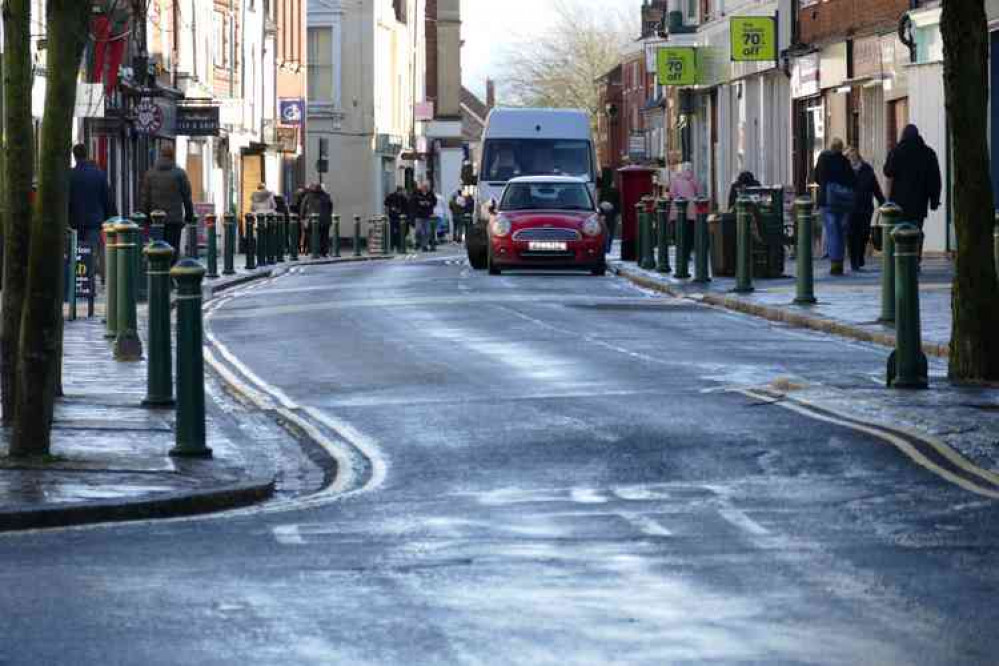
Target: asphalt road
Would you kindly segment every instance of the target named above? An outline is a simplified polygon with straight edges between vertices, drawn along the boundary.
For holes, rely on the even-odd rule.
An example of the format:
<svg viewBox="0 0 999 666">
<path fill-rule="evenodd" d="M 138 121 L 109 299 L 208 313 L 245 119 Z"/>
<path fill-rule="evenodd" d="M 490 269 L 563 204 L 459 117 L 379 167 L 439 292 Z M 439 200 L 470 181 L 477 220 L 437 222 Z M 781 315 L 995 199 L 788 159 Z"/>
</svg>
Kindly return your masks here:
<svg viewBox="0 0 999 666">
<path fill-rule="evenodd" d="M 283 402 L 346 438 L 342 496 L 205 519 L 0 536 L 0 664 L 650 664 L 994 664 L 999 662 L 996 555 L 999 533 L 994 501 L 975 495 L 926 470 L 880 439 L 729 390 L 787 378 L 877 389 L 885 352 L 643 293 L 614 277 L 472 273 L 458 258 L 437 259 L 306 269 L 229 299 L 214 312 L 209 327 L 221 345 Z"/>
</svg>

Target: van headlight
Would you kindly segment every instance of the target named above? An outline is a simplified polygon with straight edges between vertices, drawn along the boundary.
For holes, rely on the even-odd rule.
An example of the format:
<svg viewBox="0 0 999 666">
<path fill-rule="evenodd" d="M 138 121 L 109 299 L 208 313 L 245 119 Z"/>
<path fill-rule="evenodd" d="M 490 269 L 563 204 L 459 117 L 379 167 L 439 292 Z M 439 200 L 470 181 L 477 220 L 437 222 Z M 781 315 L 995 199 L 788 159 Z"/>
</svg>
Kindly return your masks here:
<svg viewBox="0 0 999 666">
<path fill-rule="evenodd" d="M 582 230 L 585 235 L 591 237 L 599 236 L 602 231 L 602 226 L 600 222 L 599 217 L 595 215 L 586 220 L 583 225 Z"/>
<path fill-rule="evenodd" d="M 502 216 L 497 216 L 491 223 L 491 234 L 498 237 L 504 237 L 510 234 L 512 226 L 510 220 Z"/>
</svg>

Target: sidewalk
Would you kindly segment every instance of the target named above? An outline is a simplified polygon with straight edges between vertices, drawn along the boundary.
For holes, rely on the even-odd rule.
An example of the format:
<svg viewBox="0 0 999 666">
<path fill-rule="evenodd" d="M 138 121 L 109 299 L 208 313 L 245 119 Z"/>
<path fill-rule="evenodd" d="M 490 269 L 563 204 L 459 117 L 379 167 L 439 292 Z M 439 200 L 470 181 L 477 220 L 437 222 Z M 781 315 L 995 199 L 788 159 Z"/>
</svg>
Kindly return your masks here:
<svg viewBox="0 0 999 666">
<path fill-rule="evenodd" d="M 863 341 L 894 346 L 894 328 L 878 322 L 881 306 L 881 258 L 869 257 L 864 272 L 835 277 L 829 275 L 829 261 L 817 260 L 814 267 L 816 304 L 809 306 L 794 305 L 796 265 L 793 259 L 785 263 L 785 278 L 754 281 L 755 292 L 747 295 L 734 294 L 735 278 L 714 278 L 706 286 L 641 269 L 634 263 L 610 259 L 609 264 L 612 270 L 649 288 L 781 322 L 794 326 L 827 332 Z M 953 264 L 948 258 L 928 256 L 924 261 L 920 279 L 920 299 L 924 349 L 928 355 L 947 358 L 951 331 L 951 285 L 953 277 Z M 616 245 L 611 256 L 620 256 Z"/>
<path fill-rule="evenodd" d="M 207 445 L 214 451 L 212 460 L 173 459 L 167 454 L 174 444 L 175 411 L 142 408 L 146 384 L 146 362 L 124 363 L 113 361 L 112 342 L 104 338 L 104 289 L 100 290 L 94 317 L 65 322 L 64 397 L 57 402 L 51 458 L 27 463 L 4 458 L 9 434 L 0 429 L 0 531 L 196 514 L 252 504 L 273 496 L 279 479 L 278 495 L 313 492 L 329 481 L 334 464 L 316 464 L 302 451 L 297 440 L 279 425 L 272 415 L 237 402 L 210 372 L 206 375 Z M 247 271 L 244 257 L 237 257 L 235 275 L 204 281 L 205 302 L 223 290 L 257 279 L 278 275 L 297 266 L 358 261 L 354 258 L 290 261 Z M 146 351 L 145 305 L 139 304 L 139 333 Z M 83 302 L 79 314 L 87 314 Z"/>
<path fill-rule="evenodd" d="M 732 293 L 734 278 L 716 278 L 705 286 L 638 268 L 635 263 L 612 258 L 620 254 L 616 245 L 608 264 L 618 274 L 643 287 L 795 327 L 804 328 L 883 346 L 883 361 L 874 362 L 867 373 L 854 376 L 843 374 L 830 381 L 788 373 L 767 386 L 731 387 L 735 390 L 746 390 L 763 399 L 790 404 L 904 434 L 910 433 L 927 445 L 925 450 L 939 452 L 928 457 L 934 462 L 953 456 L 964 463 L 947 467 L 959 470 L 966 462 L 976 483 L 983 483 L 982 476 L 989 477 L 988 486 L 999 492 L 999 479 L 992 476 L 999 471 L 999 389 L 955 386 L 946 381 L 946 360 L 951 323 L 950 297 L 953 265 L 946 257 L 926 257 L 920 277 L 924 348 L 930 360 L 930 391 L 902 391 L 885 389 L 886 362 L 894 342 L 894 329 L 876 322 L 880 312 L 880 257 L 869 258 L 866 271 L 841 277 L 830 277 L 828 261 L 815 262 L 815 294 L 819 304 L 811 306 L 792 305 L 795 294 L 795 262 L 787 261 L 784 279 L 754 281 L 755 293 L 740 296 Z M 783 365 L 779 357 L 774 359 L 776 368 Z"/>
</svg>

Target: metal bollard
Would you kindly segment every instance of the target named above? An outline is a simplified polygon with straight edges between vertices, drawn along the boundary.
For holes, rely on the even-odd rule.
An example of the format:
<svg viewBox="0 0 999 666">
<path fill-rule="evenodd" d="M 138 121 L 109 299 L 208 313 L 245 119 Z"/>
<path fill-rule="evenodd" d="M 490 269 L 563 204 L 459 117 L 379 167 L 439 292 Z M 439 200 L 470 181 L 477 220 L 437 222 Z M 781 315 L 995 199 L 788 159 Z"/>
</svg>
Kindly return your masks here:
<svg viewBox="0 0 999 666">
<path fill-rule="evenodd" d="M 174 406 L 171 338 L 170 267 L 174 251 L 165 241 L 154 241 L 145 248 L 144 253 L 148 259 L 150 267 L 148 273 L 149 290 L 148 325 L 147 394 L 142 404 L 151 407 L 167 407 Z"/>
<path fill-rule="evenodd" d="M 115 339 L 117 335 L 117 328 L 118 324 L 117 315 L 118 267 L 117 256 L 117 227 L 122 218 L 113 218 L 103 225 L 106 251 L 105 256 L 105 284 L 106 288 L 105 301 L 105 318 L 106 324 L 105 339 Z"/>
<path fill-rule="evenodd" d="M 207 272 L 206 277 L 214 279 L 218 277 L 218 272 L 217 251 L 218 247 L 217 230 L 217 217 L 213 214 L 209 214 L 204 217 L 207 240 Z"/>
<path fill-rule="evenodd" d="M 438 219 L 436 216 L 432 216 L 429 221 L 430 233 L 430 252 L 436 252 L 437 248 L 437 229 Z"/>
<path fill-rule="evenodd" d="M 320 258 L 320 227 L 318 214 L 313 214 L 309 216 L 309 224 L 308 229 L 310 253 L 311 260 Z"/>
<path fill-rule="evenodd" d="M 298 214 L 293 213 L 290 217 L 290 236 L 289 241 L 290 261 L 298 261 L 301 235 L 301 228 Z"/>
<path fill-rule="evenodd" d="M 113 352 L 116 361 L 137 362 L 142 359 L 142 344 L 137 332 L 136 279 L 136 270 L 137 266 L 136 255 L 139 250 L 139 227 L 130 221 L 125 220 L 116 225 L 117 239 L 116 259 L 117 267 L 117 326 Z"/>
<path fill-rule="evenodd" d="M 737 264 L 735 293 L 750 293 L 754 291 L 752 279 L 752 267 L 753 255 L 750 207 L 750 198 L 743 196 L 739 196 L 736 206 L 737 214 Z"/>
<path fill-rule="evenodd" d="M 186 247 L 185 252 L 185 257 L 199 259 L 198 236 L 198 222 L 197 218 L 193 218 L 185 224 Z"/>
<path fill-rule="evenodd" d="M 353 237 L 353 257 L 361 257 L 361 252 L 360 242 L 361 234 L 361 217 L 358 215 L 354 215 L 353 222 L 354 222 Z"/>
<path fill-rule="evenodd" d="M 682 197 L 677 197 L 674 201 L 674 206 L 677 212 L 675 225 L 676 233 L 676 269 L 674 276 L 680 279 L 689 279 L 691 276 L 689 270 L 689 264 L 690 256 L 688 251 L 689 241 L 688 237 L 687 212 L 689 201 Z"/>
<path fill-rule="evenodd" d="M 161 241 L 165 239 L 166 213 L 161 210 L 153 210 L 150 215 L 150 234 L 149 238 L 150 242 L 159 240 Z"/>
<path fill-rule="evenodd" d="M 333 215 L 332 245 L 333 257 L 337 258 L 341 258 L 341 222 L 340 215 Z"/>
<path fill-rule="evenodd" d="M 902 211 L 900 207 L 889 202 L 880 208 L 881 222 L 883 264 L 882 275 L 881 315 L 878 321 L 884 323 L 894 323 L 896 315 L 895 308 L 895 276 L 894 239 L 893 232 L 899 221 Z"/>
<path fill-rule="evenodd" d="M 391 255 L 393 242 L 390 223 L 388 217 L 383 215 L 381 219 L 383 238 L 383 243 L 382 254 L 385 256 Z"/>
<path fill-rule="evenodd" d="M 639 257 L 639 267 L 646 270 L 651 270 L 655 268 L 655 261 L 653 255 L 653 247 L 651 216 L 648 210 L 647 202 L 644 200 L 638 206 L 638 217 L 640 229 L 640 237 L 641 245 Z"/>
<path fill-rule="evenodd" d="M 255 232 L 256 262 L 259 268 L 267 265 L 267 261 L 268 233 L 269 233 L 266 216 L 258 213 L 255 217 Z"/>
<path fill-rule="evenodd" d="M 994 251 L 994 263 L 997 274 L 997 278 L 999 278 L 999 211 L 997 211 L 995 215 L 994 242 L 993 253 Z"/>
<path fill-rule="evenodd" d="M 278 222 L 278 239 L 276 259 L 278 263 L 285 263 L 288 247 L 289 227 L 288 215 L 284 213 L 279 213 L 277 218 Z"/>
<path fill-rule="evenodd" d="M 177 385 L 177 409 L 175 433 L 175 447 L 169 451 L 171 456 L 209 458 L 212 454 L 211 449 L 206 446 L 202 303 L 202 281 L 206 271 L 197 260 L 185 259 L 173 267 L 169 274 L 177 283 L 177 363 L 176 367 Z"/>
<path fill-rule="evenodd" d="M 709 274 L 709 253 L 710 243 L 708 227 L 708 215 L 707 210 L 710 204 L 709 199 L 698 199 L 696 203 L 699 210 L 695 219 L 694 249 L 695 253 L 694 261 L 695 269 L 694 282 L 704 284 L 711 281 Z"/>
<path fill-rule="evenodd" d="M 923 234 L 916 226 L 909 224 L 897 225 L 893 232 L 895 249 L 894 256 L 896 264 L 896 348 L 888 360 L 887 384 L 889 388 L 908 389 L 925 389 L 929 387 L 927 358 L 922 350 L 918 276 L 920 250 Z"/>
<path fill-rule="evenodd" d="M 659 273 L 668 274 L 672 272 L 669 254 L 670 242 L 669 215 L 671 201 L 669 198 L 659 199 L 656 206 L 655 213 L 657 221 L 658 233 L 658 253 L 657 270 Z"/>
<path fill-rule="evenodd" d="M 796 287 L 796 297 L 793 304 L 802 305 L 808 305 L 817 303 L 814 293 L 813 236 L 813 200 L 809 197 L 800 197 L 795 201 L 797 226 Z"/>
<path fill-rule="evenodd" d="M 223 275 L 231 275 L 235 274 L 234 264 L 236 240 L 236 229 L 237 227 L 235 217 L 232 213 L 225 213 L 223 223 L 224 238 L 223 257 Z"/>
<path fill-rule="evenodd" d="M 404 254 L 408 252 L 408 242 L 409 228 L 408 215 L 402 214 L 399 221 L 399 236 L 397 249 L 399 253 Z M 470 215 L 468 219 L 470 224 Z"/>
<path fill-rule="evenodd" d="M 255 218 L 253 214 L 247 213 L 244 218 L 244 243 L 246 255 L 245 256 L 245 270 L 253 270 L 257 267 L 256 260 L 256 249 Z"/>
<path fill-rule="evenodd" d="M 136 254 L 137 260 L 136 283 L 137 288 L 136 295 L 138 303 L 145 303 L 148 299 L 148 286 L 146 278 L 148 268 L 146 256 L 141 250 L 148 243 L 144 240 L 150 236 L 150 223 L 148 217 L 140 211 L 132 215 L 132 221 L 139 227 L 138 238 L 138 247 L 141 249 Z"/>
</svg>

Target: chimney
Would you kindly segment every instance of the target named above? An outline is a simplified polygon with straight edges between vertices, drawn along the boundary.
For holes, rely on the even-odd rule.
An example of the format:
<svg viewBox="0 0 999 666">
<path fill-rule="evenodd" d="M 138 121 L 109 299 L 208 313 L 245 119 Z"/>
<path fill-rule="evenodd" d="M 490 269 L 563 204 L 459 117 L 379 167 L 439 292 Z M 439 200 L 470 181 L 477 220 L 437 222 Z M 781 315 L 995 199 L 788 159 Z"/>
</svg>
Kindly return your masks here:
<svg viewBox="0 0 999 666">
<path fill-rule="evenodd" d="M 486 104 L 487 108 L 491 110 L 495 105 L 495 84 L 493 80 L 487 78 L 486 83 Z"/>
</svg>

